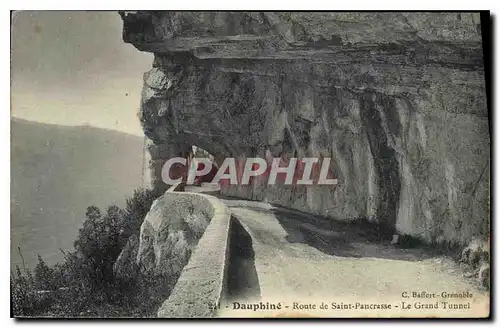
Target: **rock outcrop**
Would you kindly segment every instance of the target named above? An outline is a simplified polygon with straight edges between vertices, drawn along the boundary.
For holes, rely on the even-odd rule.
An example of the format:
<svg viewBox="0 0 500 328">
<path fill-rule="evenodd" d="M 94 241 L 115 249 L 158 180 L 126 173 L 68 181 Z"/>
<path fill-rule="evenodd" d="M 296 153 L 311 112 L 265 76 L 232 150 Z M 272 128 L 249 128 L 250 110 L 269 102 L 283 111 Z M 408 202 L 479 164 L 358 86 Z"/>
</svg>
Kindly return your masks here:
<svg viewBox="0 0 500 328">
<path fill-rule="evenodd" d="M 144 306 L 158 307 L 168 298 L 174 288 L 178 283 L 183 271 L 188 270 L 202 272 L 206 275 L 214 274 L 213 268 L 224 268 L 229 221 L 229 212 L 222 203 L 214 197 L 191 193 L 182 193 L 170 191 L 165 193 L 154 201 L 140 228 L 140 234 L 130 236 L 126 244 L 114 264 L 113 269 L 115 277 L 120 279 L 123 284 L 131 284 L 130 291 L 134 291 L 143 297 L 147 296 L 146 302 L 152 301 Z M 198 254 L 203 254 L 201 260 L 190 259 L 196 247 L 204 247 L 204 250 L 198 250 Z M 214 287 L 222 284 L 223 280 L 219 277 L 214 279 Z M 205 241 L 202 245 L 198 245 L 203 235 Z M 207 245 L 207 238 L 213 242 Z M 190 289 L 200 291 L 195 288 Z"/>
<path fill-rule="evenodd" d="M 190 194 L 180 194 L 166 193 L 156 199 L 141 226 L 136 262 L 142 273 L 152 275 L 160 274 L 175 280 L 180 274 L 182 269 L 188 262 L 192 251 L 203 234 L 213 215 L 213 209 L 210 203 Z"/>
<path fill-rule="evenodd" d="M 116 277 L 123 280 L 130 280 L 135 277 L 139 272 L 139 267 L 136 262 L 138 249 L 139 245 L 139 239 L 137 235 L 131 235 L 128 240 L 115 262 L 113 268 L 113 272 Z"/>
<path fill-rule="evenodd" d="M 161 180 L 161 167 L 168 158 L 182 154 L 193 144 L 210 152 L 218 162 L 230 156 L 242 160 L 249 157 L 332 157 L 331 169 L 339 180 L 337 186 L 266 186 L 264 181 L 255 178 L 253 185 L 224 187 L 222 193 L 249 199 L 262 200 L 338 219 L 369 217 L 399 233 L 420 237 L 427 241 L 465 244 L 475 236 L 487 236 L 489 229 L 489 191 L 490 145 L 479 14 L 470 13 L 362 13 L 182 12 L 136 12 L 121 14 L 124 21 L 124 40 L 141 50 L 155 53 L 153 68 L 145 74 L 140 115 L 145 134 L 151 141 L 150 151 L 154 185 L 160 192 L 166 188 Z M 147 257 L 158 251 L 143 246 L 139 256 Z"/>
<path fill-rule="evenodd" d="M 480 284 L 486 287 L 490 287 L 490 239 L 486 240 L 482 238 L 475 238 L 462 250 L 460 261 L 468 265 L 472 270 L 472 275 L 470 276 L 475 276 Z"/>
</svg>

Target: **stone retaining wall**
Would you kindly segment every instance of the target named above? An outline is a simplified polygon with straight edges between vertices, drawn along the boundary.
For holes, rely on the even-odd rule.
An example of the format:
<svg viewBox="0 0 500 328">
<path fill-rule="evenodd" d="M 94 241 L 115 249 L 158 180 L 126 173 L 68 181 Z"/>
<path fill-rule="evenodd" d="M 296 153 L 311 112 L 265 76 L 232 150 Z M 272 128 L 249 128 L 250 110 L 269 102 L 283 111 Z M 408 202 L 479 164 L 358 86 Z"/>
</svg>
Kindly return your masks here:
<svg viewBox="0 0 500 328">
<path fill-rule="evenodd" d="M 171 192 L 175 194 L 188 194 L 203 198 L 199 201 L 205 204 L 207 199 L 213 207 L 214 214 L 207 228 L 198 243 L 188 263 L 184 268 L 169 298 L 162 305 L 156 315 L 160 318 L 187 318 L 214 317 L 221 300 L 226 293 L 227 273 L 229 254 L 230 226 L 230 211 L 220 200 L 212 196 L 193 193 L 184 193 Z"/>
</svg>

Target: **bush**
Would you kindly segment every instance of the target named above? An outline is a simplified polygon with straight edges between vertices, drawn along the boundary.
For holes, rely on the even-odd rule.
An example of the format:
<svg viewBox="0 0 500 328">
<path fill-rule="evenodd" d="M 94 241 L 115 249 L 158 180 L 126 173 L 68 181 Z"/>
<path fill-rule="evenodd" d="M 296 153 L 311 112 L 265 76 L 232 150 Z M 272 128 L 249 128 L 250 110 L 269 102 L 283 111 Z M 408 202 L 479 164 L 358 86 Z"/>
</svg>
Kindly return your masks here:
<svg viewBox="0 0 500 328">
<path fill-rule="evenodd" d="M 122 222 L 124 215 L 123 211 L 115 205 L 108 207 L 106 214 L 102 216 L 99 209 L 94 206 L 89 207 L 86 214 L 87 218 L 79 231 L 78 237 L 74 244 L 76 252 L 78 268 L 84 273 L 81 277 L 96 293 L 104 287 L 104 292 L 106 292 L 108 287 L 113 284 L 114 279 L 113 274 L 113 265 L 123 246 L 120 242 L 120 234 L 123 224 Z"/>
<path fill-rule="evenodd" d="M 10 282 L 11 286 L 11 304 L 14 315 L 21 316 L 30 316 L 35 314 L 38 306 L 37 301 L 37 296 L 35 291 L 34 286 L 33 278 L 29 270 L 21 270 L 17 265 L 15 271 L 15 272 L 11 274 Z"/>
<path fill-rule="evenodd" d="M 39 255 L 37 267 L 32 271 L 17 267 L 11 278 L 12 311 L 15 316 L 97 316 L 101 317 L 146 316 L 153 314 L 159 304 L 155 288 L 155 279 L 167 279 L 163 277 L 134 277 L 126 281 L 118 279 L 113 275 L 113 265 L 130 236 L 139 234 L 141 225 L 154 200 L 153 191 L 145 189 L 137 189 L 131 198 L 126 199 L 125 211 L 114 205 L 108 207 L 104 215 L 96 206 L 89 206 L 85 214 L 86 218 L 79 230 L 78 236 L 74 243 L 74 250 L 70 252 L 63 252 L 65 260 L 50 268 Z"/>
<path fill-rule="evenodd" d="M 38 253 L 38 263 L 34 271 L 34 286 L 36 290 L 45 291 L 52 291 L 57 289 L 57 282 L 55 281 L 54 270 L 47 265 Z"/>
<path fill-rule="evenodd" d="M 122 236 L 122 238 L 128 239 L 131 235 L 135 234 L 139 234 L 141 226 L 147 213 L 148 213 L 155 199 L 153 191 L 149 189 L 141 189 L 134 190 L 134 193 L 132 197 L 126 200 L 126 204 L 124 222 L 124 230 Z"/>
</svg>

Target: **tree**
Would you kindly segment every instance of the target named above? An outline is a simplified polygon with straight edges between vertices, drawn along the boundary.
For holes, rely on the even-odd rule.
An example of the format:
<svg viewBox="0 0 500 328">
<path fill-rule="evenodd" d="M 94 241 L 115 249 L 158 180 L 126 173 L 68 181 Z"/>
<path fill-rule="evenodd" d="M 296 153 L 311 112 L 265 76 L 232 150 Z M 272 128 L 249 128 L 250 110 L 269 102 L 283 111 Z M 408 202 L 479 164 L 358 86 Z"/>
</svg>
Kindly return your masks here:
<svg viewBox="0 0 500 328">
<path fill-rule="evenodd" d="M 90 288 L 97 298 L 109 298 L 114 284 L 113 269 L 113 265 L 123 246 L 120 239 L 120 235 L 123 225 L 124 212 L 118 207 L 114 205 L 107 208 L 106 214 L 102 216 L 99 209 L 93 206 L 88 207 L 86 214 L 87 217 L 79 231 L 78 239 L 75 242 L 76 255 L 75 264 L 78 268 L 78 273 L 80 277 Z"/>
<path fill-rule="evenodd" d="M 135 190 L 133 196 L 126 200 L 125 216 L 124 225 L 123 237 L 126 239 L 134 234 L 138 234 L 141 226 L 147 213 L 148 213 L 155 199 L 154 194 L 152 190 L 140 188 Z"/>
<path fill-rule="evenodd" d="M 48 266 L 38 253 L 38 263 L 34 271 L 35 276 L 34 279 L 34 286 L 37 291 L 51 291 L 57 289 L 56 283 L 54 279 L 54 270 Z"/>
<path fill-rule="evenodd" d="M 139 233 L 140 227 L 154 200 L 153 191 L 145 189 L 136 189 L 132 197 L 126 199 L 126 207 L 124 211 L 115 205 L 109 206 L 104 214 L 95 206 L 89 206 L 86 211 L 84 220 L 74 244 L 74 251 L 68 252 L 63 251 L 64 261 L 52 267 L 48 266 L 39 255 L 37 265 L 32 274 L 30 270 L 17 268 L 11 276 L 12 306 L 14 315 L 47 315 L 64 316 L 95 315 L 113 313 L 112 315 L 144 315 L 153 311 L 158 304 L 151 297 L 156 291 L 155 282 L 162 277 L 153 277 L 151 281 L 141 277 L 135 277 L 133 281 L 119 281 L 113 274 L 113 266 L 130 236 Z"/>
</svg>

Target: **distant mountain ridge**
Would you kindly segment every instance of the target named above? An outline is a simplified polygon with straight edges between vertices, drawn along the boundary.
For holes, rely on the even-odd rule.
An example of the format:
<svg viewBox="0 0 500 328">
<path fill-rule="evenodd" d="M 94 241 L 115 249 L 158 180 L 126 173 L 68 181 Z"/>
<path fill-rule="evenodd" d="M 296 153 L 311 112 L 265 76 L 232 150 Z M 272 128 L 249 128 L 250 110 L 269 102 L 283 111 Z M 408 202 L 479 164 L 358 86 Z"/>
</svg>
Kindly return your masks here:
<svg viewBox="0 0 500 328">
<path fill-rule="evenodd" d="M 34 267 L 38 253 L 49 263 L 55 263 L 63 257 L 58 248 L 67 250 L 72 248 L 80 226 L 85 217 L 86 206 L 95 205 L 103 210 L 112 203 L 122 207 L 126 197 L 132 195 L 134 189 L 143 186 L 143 138 L 121 132 L 88 126 L 64 126 L 34 122 L 12 117 L 11 122 L 11 264 L 21 264 L 22 260 L 16 248 L 20 247 L 27 267 Z"/>
</svg>

